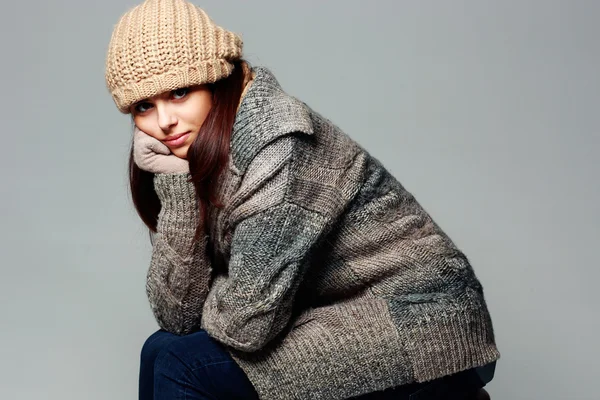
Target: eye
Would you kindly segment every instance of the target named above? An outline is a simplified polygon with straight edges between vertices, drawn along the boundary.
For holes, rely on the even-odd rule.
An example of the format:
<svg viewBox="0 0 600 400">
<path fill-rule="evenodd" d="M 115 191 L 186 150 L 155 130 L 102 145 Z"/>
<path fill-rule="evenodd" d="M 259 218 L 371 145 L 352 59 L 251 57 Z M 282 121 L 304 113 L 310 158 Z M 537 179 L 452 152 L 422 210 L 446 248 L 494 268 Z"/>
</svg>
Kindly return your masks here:
<svg viewBox="0 0 600 400">
<path fill-rule="evenodd" d="M 180 99 L 184 97 L 188 94 L 189 90 L 189 88 L 178 88 L 180 89 L 173 90 L 172 93 L 175 99 Z"/>
<path fill-rule="evenodd" d="M 140 113 L 142 113 L 152 106 L 152 104 L 147 102 L 141 102 L 137 104 L 136 104 L 134 108 L 135 112 Z"/>
</svg>

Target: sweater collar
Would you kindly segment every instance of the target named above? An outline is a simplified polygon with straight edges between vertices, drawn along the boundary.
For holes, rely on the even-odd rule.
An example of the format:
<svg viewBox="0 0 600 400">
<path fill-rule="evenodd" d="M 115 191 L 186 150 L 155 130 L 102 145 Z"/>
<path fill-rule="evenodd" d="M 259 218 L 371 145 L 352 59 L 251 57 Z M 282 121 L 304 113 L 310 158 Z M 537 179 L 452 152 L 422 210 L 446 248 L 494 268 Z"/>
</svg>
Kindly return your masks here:
<svg viewBox="0 0 600 400">
<path fill-rule="evenodd" d="M 235 167 L 243 174 L 248 165 L 260 150 L 278 137 L 294 132 L 301 132 L 309 135 L 313 133 L 313 126 L 308 106 L 294 97 L 286 94 L 271 71 L 265 67 L 253 67 L 255 76 L 240 104 L 233 127 L 231 142 L 231 154 Z"/>
</svg>

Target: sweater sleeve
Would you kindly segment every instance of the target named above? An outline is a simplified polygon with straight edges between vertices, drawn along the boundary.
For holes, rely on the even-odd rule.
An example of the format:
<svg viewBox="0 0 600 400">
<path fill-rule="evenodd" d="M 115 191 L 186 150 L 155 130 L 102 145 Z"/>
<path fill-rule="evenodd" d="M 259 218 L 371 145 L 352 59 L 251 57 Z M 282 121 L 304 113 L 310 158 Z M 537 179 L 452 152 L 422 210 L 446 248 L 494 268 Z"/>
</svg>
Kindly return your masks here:
<svg viewBox="0 0 600 400">
<path fill-rule="evenodd" d="M 288 323 L 291 315 L 294 298 L 307 266 L 308 256 L 327 226 L 327 218 L 289 202 L 285 202 L 242 221 L 236 228 L 232 244 L 228 277 L 218 276 L 210 293 L 204 310 L 203 327 L 209 334 L 225 344 L 242 351 L 254 351 L 261 348 L 278 334 Z"/>
<path fill-rule="evenodd" d="M 277 163 L 277 154 L 293 154 L 288 161 L 282 165 L 277 174 L 247 200 L 247 204 L 262 205 L 262 210 L 241 220 L 234 228 L 230 253 L 228 275 L 219 275 L 215 278 L 204 307 L 202 326 L 209 334 L 226 345 L 241 351 L 251 352 L 261 349 L 282 331 L 289 323 L 296 294 L 314 253 L 347 203 L 346 195 L 350 193 L 336 187 L 336 173 L 343 173 L 344 169 L 328 175 L 329 171 L 317 169 L 316 160 L 302 156 L 302 150 L 284 151 L 285 141 L 280 141 L 281 149 L 276 149 L 277 144 L 268 148 L 270 162 Z M 294 147 L 295 140 L 290 140 L 290 144 Z"/>
<path fill-rule="evenodd" d="M 185 334 L 198 330 L 200 326 L 202 307 L 208 291 L 211 270 L 206 251 L 207 241 L 205 237 L 198 241 L 193 240 L 199 216 L 198 207 L 193 184 L 187 181 L 190 176 L 188 172 L 184 174 L 156 174 L 154 178 L 154 187 L 162 206 L 158 217 L 156 234 L 154 238 L 150 265 L 147 276 L 146 290 L 151 308 L 157 322 L 162 329 L 177 334 Z"/>
</svg>

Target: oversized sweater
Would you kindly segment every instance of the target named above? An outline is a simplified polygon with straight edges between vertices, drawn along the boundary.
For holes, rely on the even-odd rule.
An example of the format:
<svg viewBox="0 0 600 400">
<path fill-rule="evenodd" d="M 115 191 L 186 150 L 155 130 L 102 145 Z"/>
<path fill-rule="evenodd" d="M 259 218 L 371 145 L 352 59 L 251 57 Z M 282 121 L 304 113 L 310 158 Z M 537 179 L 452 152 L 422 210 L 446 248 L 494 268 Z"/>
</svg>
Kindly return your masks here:
<svg viewBox="0 0 600 400">
<path fill-rule="evenodd" d="M 378 161 L 340 129 L 304 103 L 285 93 L 272 73 L 264 67 L 254 67 L 255 78 L 240 104 L 232 132 L 229 165 L 216 183 L 222 208 L 211 207 L 208 215 L 210 230 L 201 241 L 191 241 L 199 218 L 193 185 L 188 182 L 189 174 L 155 174 L 154 184 L 161 203 L 146 291 L 159 326 L 178 335 L 203 329 L 226 346 L 234 359 L 245 372 L 262 399 L 343 399 L 414 382 L 421 382 L 492 362 L 500 357 L 482 287 L 467 257 L 463 254 L 410 193 Z"/>
</svg>

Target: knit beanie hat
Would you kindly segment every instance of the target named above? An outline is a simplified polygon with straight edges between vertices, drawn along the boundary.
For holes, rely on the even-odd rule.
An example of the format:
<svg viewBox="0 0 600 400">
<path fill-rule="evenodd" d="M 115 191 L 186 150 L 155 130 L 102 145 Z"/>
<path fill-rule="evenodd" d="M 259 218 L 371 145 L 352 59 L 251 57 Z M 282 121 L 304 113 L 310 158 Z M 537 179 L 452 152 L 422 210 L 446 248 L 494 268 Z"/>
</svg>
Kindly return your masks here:
<svg viewBox="0 0 600 400">
<path fill-rule="evenodd" d="M 107 53 L 105 74 L 106 84 L 119 110 L 123 113 L 127 114 L 131 105 L 143 99 L 168 91 L 184 87 L 214 82 L 230 75 L 233 70 L 232 62 L 241 58 L 243 43 L 239 36 L 216 25 L 202 9 L 184 0 L 147 0 L 122 15 L 113 31 Z"/>
</svg>

